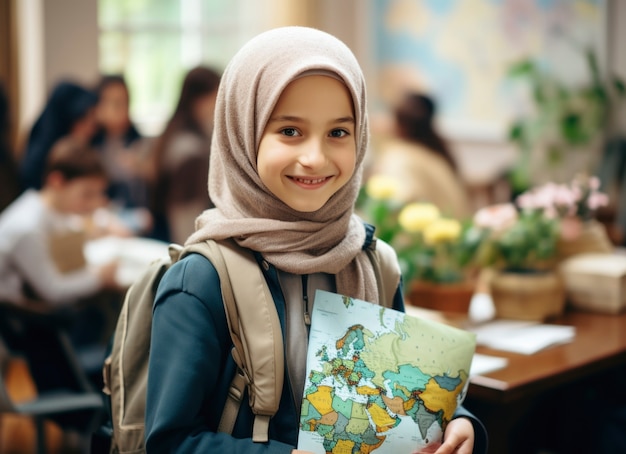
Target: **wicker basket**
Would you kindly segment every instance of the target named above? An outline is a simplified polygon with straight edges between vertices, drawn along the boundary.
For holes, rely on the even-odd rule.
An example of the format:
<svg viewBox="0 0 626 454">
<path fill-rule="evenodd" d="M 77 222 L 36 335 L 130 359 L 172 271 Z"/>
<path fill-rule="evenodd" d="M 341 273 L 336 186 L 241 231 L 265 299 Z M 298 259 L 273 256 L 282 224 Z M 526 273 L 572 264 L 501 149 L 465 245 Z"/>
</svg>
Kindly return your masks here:
<svg viewBox="0 0 626 454">
<path fill-rule="evenodd" d="M 490 290 L 496 313 L 496 318 L 542 321 L 555 317 L 563 313 L 565 306 L 565 293 L 563 281 L 558 273 L 554 271 L 538 271 L 525 273 L 509 272 L 498 272 L 494 274 L 490 282 Z"/>
<path fill-rule="evenodd" d="M 559 262 L 578 254 L 587 253 L 610 253 L 614 250 L 614 246 L 610 239 L 605 226 L 596 220 L 590 220 L 582 223 L 580 230 L 580 234 L 574 239 L 566 239 L 560 238 L 557 245 Z"/>
</svg>

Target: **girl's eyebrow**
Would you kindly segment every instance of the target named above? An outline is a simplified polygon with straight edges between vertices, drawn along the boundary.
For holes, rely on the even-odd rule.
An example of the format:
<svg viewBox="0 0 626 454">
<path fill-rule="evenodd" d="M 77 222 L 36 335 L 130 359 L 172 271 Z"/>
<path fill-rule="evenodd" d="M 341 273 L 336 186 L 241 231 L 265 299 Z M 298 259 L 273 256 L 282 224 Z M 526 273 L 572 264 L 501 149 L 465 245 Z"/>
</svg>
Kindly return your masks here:
<svg viewBox="0 0 626 454">
<path fill-rule="evenodd" d="M 355 121 L 354 117 L 350 116 L 346 116 L 348 117 L 342 117 L 335 120 L 334 119 L 334 123 L 350 123 L 355 124 Z"/>
</svg>

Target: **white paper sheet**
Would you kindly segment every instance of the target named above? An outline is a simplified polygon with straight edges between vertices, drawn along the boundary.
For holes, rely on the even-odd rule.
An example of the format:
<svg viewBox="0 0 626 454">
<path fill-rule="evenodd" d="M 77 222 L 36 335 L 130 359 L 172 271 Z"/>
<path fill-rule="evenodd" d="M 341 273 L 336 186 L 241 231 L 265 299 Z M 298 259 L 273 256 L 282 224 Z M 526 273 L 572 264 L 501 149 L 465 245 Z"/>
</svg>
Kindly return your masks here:
<svg viewBox="0 0 626 454">
<path fill-rule="evenodd" d="M 533 354 L 550 347 L 570 342 L 575 338 L 575 327 L 550 324 L 542 324 L 538 322 L 499 319 L 480 325 L 468 328 L 477 335 L 477 344 L 491 348 L 523 354 Z"/>
</svg>

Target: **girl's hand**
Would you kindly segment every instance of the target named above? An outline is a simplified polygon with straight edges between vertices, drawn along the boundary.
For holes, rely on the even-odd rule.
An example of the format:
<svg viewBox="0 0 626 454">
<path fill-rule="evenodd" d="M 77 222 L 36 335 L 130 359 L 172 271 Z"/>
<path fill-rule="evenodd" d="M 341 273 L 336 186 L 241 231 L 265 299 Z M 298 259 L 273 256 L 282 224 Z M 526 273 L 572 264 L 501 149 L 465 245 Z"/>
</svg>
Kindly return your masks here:
<svg viewBox="0 0 626 454">
<path fill-rule="evenodd" d="M 472 454 L 474 442 L 474 432 L 472 423 L 466 418 L 461 417 L 453 420 L 449 423 L 444 434 L 444 440 L 443 444 L 437 445 L 432 445 L 413 454 L 424 454 L 428 453 L 437 454 Z"/>
<path fill-rule="evenodd" d="M 438 454 L 450 454 L 454 453 L 459 454 L 472 454 L 474 443 L 474 429 L 470 420 L 462 417 L 450 421 L 444 433 L 444 442 L 441 446 L 435 453 Z"/>
</svg>

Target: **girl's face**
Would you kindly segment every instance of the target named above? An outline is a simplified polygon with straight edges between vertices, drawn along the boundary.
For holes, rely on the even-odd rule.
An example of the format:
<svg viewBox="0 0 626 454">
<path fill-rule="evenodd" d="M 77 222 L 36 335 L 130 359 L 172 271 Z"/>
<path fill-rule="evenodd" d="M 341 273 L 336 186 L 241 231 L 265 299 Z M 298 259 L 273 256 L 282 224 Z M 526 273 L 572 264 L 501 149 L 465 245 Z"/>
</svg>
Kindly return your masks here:
<svg viewBox="0 0 626 454">
<path fill-rule="evenodd" d="M 97 118 L 99 122 L 109 134 L 115 136 L 124 134 L 130 125 L 129 112 L 129 102 L 128 93 L 125 87 L 120 83 L 111 83 L 104 88 L 101 92 L 97 110 Z"/>
<path fill-rule="evenodd" d="M 336 78 L 320 75 L 301 77 L 291 82 L 282 93 L 263 132 L 258 151 L 257 166 L 260 179 L 272 193 L 292 209 L 303 212 L 312 212 L 319 209 L 340 189 L 349 181 L 355 171 L 356 157 L 355 122 L 352 99 L 346 86 Z"/>
<path fill-rule="evenodd" d="M 215 91 L 210 93 L 206 94 L 195 100 L 193 107 L 193 114 L 194 118 L 207 135 L 211 135 L 213 129 L 214 115 L 217 91 Z"/>
</svg>

